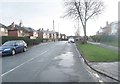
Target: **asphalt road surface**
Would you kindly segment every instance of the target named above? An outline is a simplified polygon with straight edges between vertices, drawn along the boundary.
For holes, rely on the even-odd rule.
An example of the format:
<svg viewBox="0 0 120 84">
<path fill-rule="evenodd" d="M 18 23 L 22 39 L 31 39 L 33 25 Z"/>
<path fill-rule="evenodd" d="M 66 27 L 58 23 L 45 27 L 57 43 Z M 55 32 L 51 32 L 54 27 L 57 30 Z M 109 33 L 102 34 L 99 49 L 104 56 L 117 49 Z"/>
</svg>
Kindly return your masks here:
<svg viewBox="0 0 120 84">
<path fill-rule="evenodd" d="M 95 82 L 95 80 L 92 75 L 88 72 L 84 65 L 80 56 L 76 49 L 75 44 L 71 43 L 67 43 L 66 41 L 60 42 L 54 42 L 44 43 L 28 48 L 27 52 L 17 54 L 13 56 L 7 56 L 2 58 L 2 81 L 5 82 Z"/>
</svg>

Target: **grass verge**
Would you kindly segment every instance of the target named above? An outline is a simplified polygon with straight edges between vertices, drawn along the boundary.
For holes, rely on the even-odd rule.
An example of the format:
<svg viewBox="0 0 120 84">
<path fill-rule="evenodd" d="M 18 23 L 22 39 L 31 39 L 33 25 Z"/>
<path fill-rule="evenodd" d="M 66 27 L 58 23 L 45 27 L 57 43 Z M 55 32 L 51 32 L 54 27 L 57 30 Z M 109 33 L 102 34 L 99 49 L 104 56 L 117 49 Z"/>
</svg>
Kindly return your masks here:
<svg viewBox="0 0 120 84">
<path fill-rule="evenodd" d="M 113 51 L 99 46 L 90 44 L 84 44 L 76 43 L 77 47 L 80 51 L 80 52 L 88 61 L 93 62 L 109 62 L 120 61 L 120 59 L 118 57 L 118 52 L 115 52 Z"/>
</svg>

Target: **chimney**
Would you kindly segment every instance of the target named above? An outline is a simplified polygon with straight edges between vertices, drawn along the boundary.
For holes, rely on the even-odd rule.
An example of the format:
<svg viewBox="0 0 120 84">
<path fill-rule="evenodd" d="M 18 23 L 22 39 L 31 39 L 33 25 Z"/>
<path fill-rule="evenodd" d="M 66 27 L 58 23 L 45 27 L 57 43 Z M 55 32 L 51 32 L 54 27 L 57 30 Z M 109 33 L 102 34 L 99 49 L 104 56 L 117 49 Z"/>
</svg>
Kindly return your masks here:
<svg viewBox="0 0 120 84">
<path fill-rule="evenodd" d="M 107 20 L 106 25 L 106 27 L 109 25 Z"/>
<path fill-rule="evenodd" d="M 39 28 L 38 31 L 41 31 L 41 28 Z"/>
<path fill-rule="evenodd" d="M 49 31 L 49 29 L 46 30 Z"/>
<path fill-rule="evenodd" d="M 19 26 L 22 27 L 22 21 L 20 21 Z"/>
<path fill-rule="evenodd" d="M 12 26 L 11 30 L 14 30 L 15 29 L 15 25 L 14 22 L 10 25 Z"/>
</svg>

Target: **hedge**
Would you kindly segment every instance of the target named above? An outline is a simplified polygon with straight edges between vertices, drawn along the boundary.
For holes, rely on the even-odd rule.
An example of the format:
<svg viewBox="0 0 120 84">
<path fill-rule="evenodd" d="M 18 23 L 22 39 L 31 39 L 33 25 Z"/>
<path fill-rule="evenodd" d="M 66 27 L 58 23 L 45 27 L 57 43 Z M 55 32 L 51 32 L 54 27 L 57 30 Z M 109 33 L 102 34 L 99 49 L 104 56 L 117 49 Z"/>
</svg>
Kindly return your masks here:
<svg viewBox="0 0 120 84">
<path fill-rule="evenodd" d="M 95 35 L 90 37 L 96 42 L 107 42 L 118 41 L 118 36 L 116 35 Z"/>
<path fill-rule="evenodd" d="M 43 40 L 42 38 L 31 39 L 28 37 L 20 37 L 8 36 L 2 36 L 2 44 L 7 41 L 16 40 L 24 40 L 28 45 L 29 46 L 38 44 L 44 41 Z"/>
<path fill-rule="evenodd" d="M 92 38 L 94 42 L 98 42 L 110 45 L 114 46 L 118 46 L 118 44 L 120 40 L 119 40 L 117 35 L 95 35 L 90 37 Z"/>
</svg>

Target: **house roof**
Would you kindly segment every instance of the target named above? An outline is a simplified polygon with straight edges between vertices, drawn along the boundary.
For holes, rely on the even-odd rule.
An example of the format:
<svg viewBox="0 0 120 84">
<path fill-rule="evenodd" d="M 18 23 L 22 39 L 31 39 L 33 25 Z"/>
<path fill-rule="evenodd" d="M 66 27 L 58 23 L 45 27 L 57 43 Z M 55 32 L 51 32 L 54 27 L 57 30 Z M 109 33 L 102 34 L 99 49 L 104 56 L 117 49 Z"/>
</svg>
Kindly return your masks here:
<svg viewBox="0 0 120 84">
<path fill-rule="evenodd" d="M 23 30 L 23 28 L 18 25 L 15 25 L 14 28 L 14 30 Z M 9 31 L 10 30 L 12 29 L 12 25 L 10 25 L 7 27 Z"/>
<path fill-rule="evenodd" d="M 16 24 L 15 23 L 14 30 L 22 30 L 28 32 L 36 32 L 36 30 L 32 29 L 34 28 L 28 27 L 23 27 L 25 26 L 22 27 Z M 7 30 L 12 30 L 12 24 L 8 26 L 6 26 L 0 23 L 0 27 L 5 28 L 9 29 Z"/>
<path fill-rule="evenodd" d="M 17 25 L 18 26 L 16 26 L 18 30 L 28 31 L 29 32 L 26 27 L 22 26 L 24 27 L 21 27 Z"/>
<path fill-rule="evenodd" d="M 38 32 L 41 32 L 51 34 L 57 33 L 58 32 L 46 30 L 38 30 Z"/>
<path fill-rule="evenodd" d="M 38 32 L 36 30 L 30 27 L 25 27 L 25 29 L 29 32 Z"/>
<path fill-rule="evenodd" d="M 6 26 L 0 23 L 0 27 L 4 28 L 8 28 Z"/>
<path fill-rule="evenodd" d="M 11 30 L 12 26 L 13 25 L 10 25 L 6 27 L 8 28 L 6 29 Z"/>
<path fill-rule="evenodd" d="M 15 25 L 14 29 L 17 30 L 21 30 L 30 32 L 29 31 L 29 29 L 28 28 L 23 26 L 24 27 L 18 26 L 20 25 Z M 7 27 L 9 31 L 10 30 L 12 29 L 12 25 L 10 25 Z"/>
</svg>

